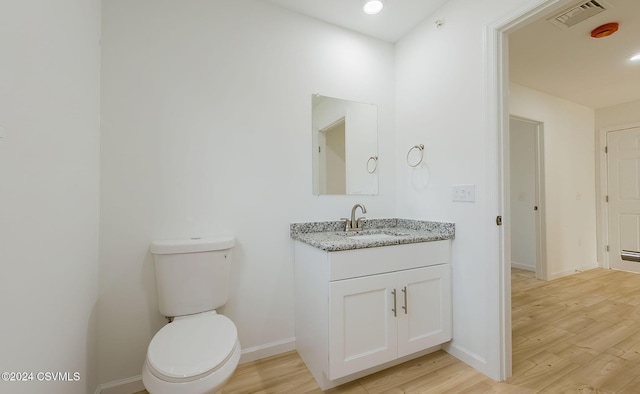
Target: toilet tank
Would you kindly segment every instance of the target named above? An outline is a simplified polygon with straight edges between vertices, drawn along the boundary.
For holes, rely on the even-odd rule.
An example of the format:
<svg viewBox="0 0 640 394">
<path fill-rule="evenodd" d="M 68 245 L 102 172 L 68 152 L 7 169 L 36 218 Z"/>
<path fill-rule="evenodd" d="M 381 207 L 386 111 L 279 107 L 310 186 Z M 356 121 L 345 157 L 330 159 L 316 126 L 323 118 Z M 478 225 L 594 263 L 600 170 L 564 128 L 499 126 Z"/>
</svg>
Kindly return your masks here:
<svg viewBox="0 0 640 394">
<path fill-rule="evenodd" d="M 150 250 L 154 257 L 159 308 L 162 315 L 169 317 L 181 316 L 213 310 L 223 306 L 228 301 L 229 277 L 232 252 L 235 241 L 233 235 L 173 240 L 153 241 L 150 246 Z"/>
</svg>

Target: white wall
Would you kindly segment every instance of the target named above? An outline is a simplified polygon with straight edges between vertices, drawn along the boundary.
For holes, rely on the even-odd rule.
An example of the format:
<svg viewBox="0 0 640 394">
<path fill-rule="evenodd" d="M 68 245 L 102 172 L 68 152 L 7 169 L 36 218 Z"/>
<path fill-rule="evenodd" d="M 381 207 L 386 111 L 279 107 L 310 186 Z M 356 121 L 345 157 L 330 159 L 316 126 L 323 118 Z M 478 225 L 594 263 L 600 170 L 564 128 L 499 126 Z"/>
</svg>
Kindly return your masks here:
<svg viewBox="0 0 640 394">
<path fill-rule="evenodd" d="M 100 1 L 95 0 L 26 0 L 0 2 L 0 125 L 4 130 L 0 135 L 0 294 L 2 321 L 0 327 L 0 371 L 25 371 L 34 373 L 34 382 L 0 382 L 0 393 L 91 393 L 98 384 L 97 325 L 98 272 L 99 164 Z M 78 382 L 37 382 L 37 371 L 80 373 Z"/>
<path fill-rule="evenodd" d="M 510 180 L 511 258 L 511 266 L 536 272 L 536 233 L 535 212 L 533 208 L 536 204 L 536 125 L 522 120 L 511 119 L 509 132 L 510 158 Z"/>
<path fill-rule="evenodd" d="M 488 127 L 488 91 L 494 87 L 488 85 L 485 52 L 487 26 L 496 23 L 523 5 L 541 3 L 533 0 L 512 1 L 508 0 L 475 1 L 471 0 L 451 0 L 396 45 L 396 96 L 398 188 L 397 206 L 398 216 L 448 220 L 456 222 L 456 238 L 453 244 L 454 332 L 450 352 L 493 378 L 501 376 L 499 350 L 501 341 L 499 279 L 502 274 L 498 260 L 488 256 L 499 256 L 496 250 L 499 230 L 495 223 L 496 213 L 496 175 L 491 170 L 497 158 L 487 154 L 496 150 L 494 143 L 495 131 Z M 582 199 L 563 212 L 563 222 L 583 211 L 579 207 L 590 205 L 593 218 L 593 160 L 585 173 L 580 171 L 569 192 L 561 191 L 562 195 L 581 193 Z M 584 245 L 595 245 L 595 235 L 591 238 L 592 219 L 587 219 L 586 228 L 569 238 L 570 250 L 580 253 L 569 256 L 572 267 L 582 256 L 586 265 L 595 262 L 590 246 L 581 249 L 576 246 L 579 240 Z M 472 203 L 452 202 L 451 186 L 457 184 L 475 184 L 476 201 Z M 408 148 L 421 143 L 425 144 L 425 164 L 413 171 L 404 163 Z M 593 140 L 579 141 L 576 146 L 581 152 L 593 149 Z M 437 29 L 434 21 L 445 19 L 443 28 Z M 574 169 L 588 162 L 580 160 Z"/>
<path fill-rule="evenodd" d="M 505 0 L 479 2 L 470 0 L 451 0 L 396 45 L 396 143 L 398 191 L 397 200 L 397 216 L 456 222 L 456 238 L 453 244 L 453 341 L 449 351 L 493 378 L 499 378 L 498 348 L 499 332 L 497 313 L 498 288 L 490 284 L 499 277 L 498 262 L 488 260 L 488 238 L 495 235 L 495 213 L 485 208 L 489 205 L 487 185 L 486 152 L 489 148 L 485 126 L 485 100 L 483 42 L 484 25 L 514 6 L 513 2 Z M 472 203 L 452 202 L 451 186 L 456 184 L 474 184 L 476 200 Z M 405 161 L 409 148 L 419 144 L 425 144 L 424 162 L 412 170 Z M 446 21 L 442 29 L 437 29 L 434 23 L 438 18 Z"/>
<path fill-rule="evenodd" d="M 110 0 L 103 3 L 102 108 L 102 183 L 100 343 L 101 379 L 102 383 L 139 375 L 149 341 L 165 322 L 157 310 L 154 272 L 148 248 L 150 240 L 230 232 L 236 235 L 230 300 L 224 312 L 236 322 L 244 350 L 280 342 L 294 340 L 292 243 L 289 237 L 289 222 L 338 219 L 348 214 L 354 203 L 365 203 L 370 217 L 392 216 L 396 186 L 394 179 L 394 48 L 387 44 L 255 1 L 245 0 L 136 1 Z M 311 177 L 311 92 L 378 105 L 380 156 L 380 196 L 313 196 Z"/>
<path fill-rule="evenodd" d="M 621 104 L 619 105 L 597 109 L 595 112 L 595 118 L 597 130 L 603 128 L 626 125 L 640 122 L 640 100 Z"/>
<path fill-rule="evenodd" d="M 593 109 L 512 83 L 510 87 L 510 111 L 512 115 L 543 122 L 544 133 L 546 229 L 547 261 L 547 272 L 550 279 L 574 273 L 576 271 L 597 267 L 596 243 L 595 148 L 593 135 L 595 127 L 595 113 Z"/>
</svg>

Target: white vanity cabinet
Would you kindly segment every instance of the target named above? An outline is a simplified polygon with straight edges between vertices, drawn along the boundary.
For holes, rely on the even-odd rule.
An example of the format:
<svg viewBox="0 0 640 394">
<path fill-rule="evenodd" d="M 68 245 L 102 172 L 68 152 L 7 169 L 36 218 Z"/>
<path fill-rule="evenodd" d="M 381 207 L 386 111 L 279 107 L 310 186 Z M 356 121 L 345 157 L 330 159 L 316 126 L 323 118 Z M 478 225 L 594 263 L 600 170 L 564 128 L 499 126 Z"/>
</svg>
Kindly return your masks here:
<svg viewBox="0 0 640 394">
<path fill-rule="evenodd" d="M 379 367 L 426 349 L 430 349 L 452 339 L 450 240 L 437 241 L 329 252 L 295 241 L 296 328 L 296 348 L 323 390 L 373 372 Z"/>
</svg>

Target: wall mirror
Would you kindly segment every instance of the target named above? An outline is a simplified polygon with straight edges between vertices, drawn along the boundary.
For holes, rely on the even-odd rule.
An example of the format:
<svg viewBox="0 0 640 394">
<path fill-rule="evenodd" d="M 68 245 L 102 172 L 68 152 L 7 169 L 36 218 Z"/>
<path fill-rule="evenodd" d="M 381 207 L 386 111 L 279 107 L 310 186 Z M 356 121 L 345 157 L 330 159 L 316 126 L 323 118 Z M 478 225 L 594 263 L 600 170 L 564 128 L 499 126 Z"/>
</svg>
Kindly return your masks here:
<svg viewBox="0 0 640 394">
<path fill-rule="evenodd" d="M 377 127 L 377 109 L 375 105 L 362 103 L 314 94 L 312 98 L 312 127 L 313 195 L 378 195 L 378 150 Z"/>
</svg>

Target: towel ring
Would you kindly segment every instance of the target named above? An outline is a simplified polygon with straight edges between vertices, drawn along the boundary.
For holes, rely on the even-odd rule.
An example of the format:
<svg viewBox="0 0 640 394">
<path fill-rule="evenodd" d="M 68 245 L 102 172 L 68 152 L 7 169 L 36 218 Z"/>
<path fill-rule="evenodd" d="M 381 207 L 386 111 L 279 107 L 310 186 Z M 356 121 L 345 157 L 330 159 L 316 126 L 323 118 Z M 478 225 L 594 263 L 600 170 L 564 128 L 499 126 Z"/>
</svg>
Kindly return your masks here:
<svg viewBox="0 0 640 394">
<path fill-rule="evenodd" d="M 411 167 L 416 167 L 423 161 L 424 153 L 424 147 L 423 143 L 418 145 L 414 146 L 408 151 L 407 156 L 407 164 Z M 414 164 L 411 164 L 409 160 L 410 153 L 417 148 L 420 152 L 420 157 L 418 161 Z"/>
<path fill-rule="evenodd" d="M 378 163 L 378 156 L 371 156 L 368 160 L 366 166 L 367 171 L 369 174 L 373 174 L 376 171 Z M 373 169 L 370 170 L 370 164 L 372 160 L 373 162 Z"/>
</svg>

